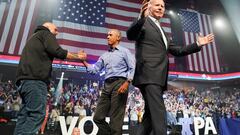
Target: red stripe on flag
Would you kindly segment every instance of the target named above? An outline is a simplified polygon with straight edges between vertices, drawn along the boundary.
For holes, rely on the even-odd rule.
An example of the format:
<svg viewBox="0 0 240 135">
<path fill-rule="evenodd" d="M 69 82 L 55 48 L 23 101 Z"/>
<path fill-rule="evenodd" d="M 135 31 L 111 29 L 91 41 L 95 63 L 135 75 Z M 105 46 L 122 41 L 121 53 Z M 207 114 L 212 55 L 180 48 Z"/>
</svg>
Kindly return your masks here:
<svg viewBox="0 0 240 135">
<path fill-rule="evenodd" d="M 40 3 L 41 0 L 36 0 L 36 2 L 34 6 L 35 6 L 33 15 L 31 21 L 30 29 L 29 30 L 28 37 L 27 40 L 34 32 L 35 27 L 36 29 L 36 20 L 38 16 L 39 11 L 39 7 L 41 6 L 37 6 L 41 4 L 41 1 Z"/>
<path fill-rule="evenodd" d="M 79 41 L 76 41 L 64 39 L 58 39 L 58 42 L 59 44 L 73 47 L 77 47 L 83 49 L 88 49 L 103 50 L 108 50 L 109 48 L 110 47 L 106 44 L 107 45 L 100 45 L 91 43 L 87 43 Z M 132 52 L 134 52 L 134 49 L 128 49 Z M 120 43 L 121 45 L 121 42 Z"/>
<path fill-rule="evenodd" d="M 17 40 L 16 45 L 14 50 L 14 54 L 18 55 L 19 50 L 23 35 L 26 23 L 27 16 L 29 12 L 30 4 L 30 2 L 27 2 L 26 9 L 25 7 L 24 14 L 22 20 L 21 26 L 20 27 L 19 25 L 20 29 Z"/>
<path fill-rule="evenodd" d="M 211 26 L 211 21 L 210 16 L 205 14 L 201 14 L 195 11 L 182 10 L 182 23 L 183 31 L 185 32 L 184 36 L 185 40 L 185 44 L 190 44 L 191 43 L 194 41 L 195 43 L 197 40 L 198 33 L 195 32 L 200 32 L 201 34 L 206 35 L 213 32 Z M 220 68 L 218 63 L 219 63 L 217 55 L 218 55 L 215 50 L 216 50 L 216 46 L 211 44 L 209 45 L 203 46 L 201 52 L 199 52 L 190 56 L 188 56 L 188 60 L 189 70 L 195 71 L 212 72 L 212 73 L 216 72 L 220 72 L 219 68 Z M 187 36 L 186 33 L 191 34 L 196 34 L 193 36 L 196 36 L 193 41 L 189 42 L 189 43 L 187 42 L 190 41 L 190 37 Z M 185 23 L 187 22 L 194 25 L 192 26 L 188 24 L 186 25 Z M 194 61 L 191 59 L 195 58 Z M 192 65 L 194 67 L 191 67 L 191 63 Z M 192 27 L 195 26 L 197 27 Z"/>
<path fill-rule="evenodd" d="M 63 32 L 65 33 L 66 32 L 69 34 L 77 35 L 82 36 L 90 37 L 97 38 L 101 38 L 106 39 L 107 35 L 106 33 L 99 33 L 97 34 L 93 32 L 80 30 L 70 28 L 64 27 L 59 27 L 59 31 L 60 33 Z"/>
<path fill-rule="evenodd" d="M 63 44 L 69 46 L 77 47 L 82 48 L 86 48 L 100 50 L 108 50 L 109 47 L 106 45 L 101 45 L 89 43 L 85 43 L 80 41 L 76 41 L 64 39 L 58 39 L 58 43 L 61 44 Z"/>
<path fill-rule="evenodd" d="M 191 63 L 193 64 L 191 66 L 194 70 L 195 66 L 194 63 L 194 59 L 193 55 L 190 55 L 191 59 Z M 190 45 L 191 43 L 191 33 L 188 33 L 188 41 Z"/>
<path fill-rule="evenodd" d="M 205 46 L 207 55 L 207 62 L 208 64 L 206 66 L 208 72 L 210 72 L 211 71 L 210 66 L 210 61 L 209 50 L 207 46 Z M 201 16 L 202 23 L 203 29 L 203 34 L 206 35 L 206 30 L 205 29 L 206 27 L 203 21 L 203 19 L 204 19 L 202 15 Z"/>
<path fill-rule="evenodd" d="M 58 27 L 59 34 L 60 33 L 64 33 L 68 32 L 66 33 L 79 36 L 81 36 L 96 38 L 107 39 L 107 34 L 105 33 L 96 33 L 88 31 L 79 30 L 65 27 Z M 122 37 L 121 41 L 132 43 L 134 42 L 128 40 L 126 37 Z"/>
<path fill-rule="evenodd" d="M 183 43 L 187 44 L 186 43 L 187 40 L 186 39 L 185 33 L 183 33 Z M 188 56 L 191 56 L 189 55 L 185 57 L 184 56 L 185 61 L 188 61 Z M 189 63 L 185 64 L 187 65 L 187 69 L 190 69 Z"/>
<path fill-rule="evenodd" d="M 210 66 L 214 69 L 213 70 L 212 72 L 216 72 L 217 71 L 216 60 L 214 56 L 215 56 L 214 48 L 212 47 L 214 47 L 212 42 L 211 44 L 209 44 L 210 49 L 211 47 L 212 59 L 213 64 L 212 62 L 213 66 L 214 67 Z M 210 34 L 210 25 L 212 24 L 209 24 L 210 20 L 208 20 L 208 17 L 206 17 L 207 21 L 207 28 L 209 31 Z"/>
<path fill-rule="evenodd" d="M 4 30 L 5 25 L 6 21 L 9 11 L 10 4 L 7 4 L 3 15 L 2 22 L 0 26 L 0 40 L 1 42 L 3 32 Z"/>
<path fill-rule="evenodd" d="M 198 53 L 194 53 L 196 54 L 196 61 L 197 59 L 196 63 L 197 61 L 197 66 L 198 70 L 196 71 L 201 71 L 200 62 L 200 55 Z M 197 37 L 195 33 L 194 36 L 194 40 L 197 41 Z"/>
<path fill-rule="evenodd" d="M 121 0 L 124 1 L 129 2 L 137 4 L 140 4 L 144 1 L 142 0 Z"/>
<path fill-rule="evenodd" d="M 107 28 L 116 29 L 123 31 L 127 31 L 128 27 L 123 26 L 115 24 L 106 24 Z"/>
<path fill-rule="evenodd" d="M 132 17 L 128 17 L 115 14 L 111 13 L 107 13 L 106 16 L 107 17 L 116 19 L 125 21 L 129 21 L 131 22 L 135 19 Z"/>
<path fill-rule="evenodd" d="M 202 59 L 203 66 L 202 64 L 203 69 L 200 70 L 202 71 L 206 71 L 206 67 L 205 62 L 203 49 L 198 53 L 201 53 Z"/>
<path fill-rule="evenodd" d="M 91 41 L 80 41 L 83 39 L 77 37 L 82 36 L 84 37 L 97 38 L 104 40 L 106 40 L 107 36 L 107 33 L 96 32 L 103 28 L 103 30 L 108 29 L 117 29 L 124 32 L 129 28 L 120 22 L 124 21 L 130 24 L 138 15 L 140 10 L 141 2 L 122 0 L 118 2 L 121 3 L 119 4 L 112 2 L 107 1 L 106 8 L 107 10 L 105 15 L 105 26 L 91 26 L 91 24 L 85 24 L 83 23 L 84 30 L 82 30 L 81 25 L 77 24 L 76 26 L 80 26 L 80 29 L 76 28 L 76 29 L 72 28 L 72 24 L 73 26 L 75 22 L 71 22 L 67 20 L 63 21 L 64 23 L 61 24 L 61 21 L 63 18 L 60 20 L 56 19 L 60 24 L 59 29 L 60 34 L 64 32 L 63 36 L 59 36 L 58 38 L 59 43 L 64 46 L 67 50 L 69 45 L 69 50 L 73 50 L 73 47 L 77 47 L 85 49 L 91 49 L 87 51 L 91 54 L 96 54 L 93 52 L 98 51 L 107 50 L 108 48 L 107 42 L 106 41 L 106 46 L 102 45 L 98 45 L 97 41 L 96 40 L 94 44 L 94 40 L 90 42 Z M 114 12 L 118 11 L 118 10 L 122 11 L 126 11 L 130 13 L 132 13 L 136 15 L 135 17 L 129 17 L 128 15 L 124 16 Z M 122 37 L 121 41 L 127 43 L 134 45 L 134 41 L 128 41 L 126 37 Z M 106 22 L 107 21 L 111 20 L 112 19 L 117 22 L 113 24 Z M 165 24 L 164 23 L 166 29 L 167 28 L 171 29 L 170 24 L 166 23 Z M 124 5 L 119 5 L 125 2 L 129 2 L 131 3 Z M 76 37 L 76 39 L 71 39 L 70 36 L 76 36 Z M 135 52 L 135 49 L 128 49 L 132 52 Z M 171 37 L 171 32 L 170 32 L 166 34 Z M 95 62 L 99 56 L 97 56 L 92 58 L 96 58 Z M 100 55 L 100 53 L 99 53 L 95 55 Z M 67 34 L 72 34 L 68 36 Z M 139 8 L 135 8 L 138 7 L 139 5 Z"/>
<path fill-rule="evenodd" d="M 171 27 L 170 23 L 161 22 L 161 27 L 166 27 L 170 28 Z"/>
<path fill-rule="evenodd" d="M 128 8 L 126 4 L 126 6 L 117 5 L 112 3 L 108 3 L 107 5 L 108 7 L 120 10 L 123 10 L 124 8 L 124 11 L 133 12 L 140 12 L 140 9 L 129 7 Z"/>
<path fill-rule="evenodd" d="M 206 66 L 208 66 L 208 70 L 206 71 L 211 72 L 211 67 L 210 54 L 209 46 L 207 46 L 209 45 L 205 46 L 207 53 L 207 61 L 208 65 Z M 203 29 L 203 35 L 207 35 L 208 34 L 207 31 L 207 29 L 208 31 L 207 26 L 204 22 L 204 17 L 201 13 L 202 22 L 199 23 L 202 23 Z M 207 20 L 206 21 L 207 23 Z"/>
<path fill-rule="evenodd" d="M 17 17 L 19 13 L 19 12 L 21 1 L 18 0 L 16 4 L 16 6 L 14 10 L 14 14 L 12 19 L 9 31 L 5 45 L 3 53 L 4 52 L 6 54 L 7 54 L 9 49 L 12 38 L 12 37 L 15 27 L 19 27 L 15 25 L 17 24 L 16 23 Z"/>
</svg>

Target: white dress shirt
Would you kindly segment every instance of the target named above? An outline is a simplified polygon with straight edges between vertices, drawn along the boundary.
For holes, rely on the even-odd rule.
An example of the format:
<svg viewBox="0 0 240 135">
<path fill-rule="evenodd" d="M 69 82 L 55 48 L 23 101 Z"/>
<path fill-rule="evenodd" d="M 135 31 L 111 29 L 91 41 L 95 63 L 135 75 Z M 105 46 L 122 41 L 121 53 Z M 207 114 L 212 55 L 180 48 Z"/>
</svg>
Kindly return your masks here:
<svg viewBox="0 0 240 135">
<path fill-rule="evenodd" d="M 159 27 L 157 28 L 159 28 L 162 35 L 163 40 L 166 47 L 167 50 L 167 39 L 160 25 L 160 24 L 159 20 L 158 20 L 151 16 L 148 17 Z"/>
</svg>

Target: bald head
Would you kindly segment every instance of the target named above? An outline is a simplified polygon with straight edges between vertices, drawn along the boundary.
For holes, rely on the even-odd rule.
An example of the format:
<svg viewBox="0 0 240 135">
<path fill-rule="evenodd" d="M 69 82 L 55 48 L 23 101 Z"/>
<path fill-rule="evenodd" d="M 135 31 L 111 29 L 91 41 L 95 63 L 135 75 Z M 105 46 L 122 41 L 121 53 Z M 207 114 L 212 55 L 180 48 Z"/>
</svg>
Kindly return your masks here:
<svg viewBox="0 0 240 135">
<path fill-rule="evenodd" d="M 47 28 L 48 28 L 51 33 L 56 36 L 58 33 L 58 31 L 56 25 L 50 22 L 46 22 L 42 25 Z"/>
</svg>

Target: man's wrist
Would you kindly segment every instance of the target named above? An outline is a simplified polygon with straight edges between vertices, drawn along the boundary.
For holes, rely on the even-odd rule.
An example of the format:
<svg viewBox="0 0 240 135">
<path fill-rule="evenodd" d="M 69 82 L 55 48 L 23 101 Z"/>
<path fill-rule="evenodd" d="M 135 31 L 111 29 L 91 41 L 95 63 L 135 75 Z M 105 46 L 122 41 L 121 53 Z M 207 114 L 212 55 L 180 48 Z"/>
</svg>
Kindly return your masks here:
<svg viewBox="0 0 240 135">
<path fill-rule="evenodd" d="M 128 79 L 127 81 L 128 83 L 132 83 L 132 79 Z"/>
<path fill-rule="evenodd" d="M 201 45 L 197 39 L 196 43 L 198 47 L 204 46 L 202 44 Z"/>
</svg>

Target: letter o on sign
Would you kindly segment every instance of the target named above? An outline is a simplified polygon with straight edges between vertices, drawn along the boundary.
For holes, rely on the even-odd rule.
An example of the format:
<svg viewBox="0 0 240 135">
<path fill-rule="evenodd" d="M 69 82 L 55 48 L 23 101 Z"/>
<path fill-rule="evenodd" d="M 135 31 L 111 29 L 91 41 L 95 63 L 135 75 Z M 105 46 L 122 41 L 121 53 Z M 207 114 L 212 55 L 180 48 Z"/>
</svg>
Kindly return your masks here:
<svg viewBox="0 0 240 135">
<path fill-rule="evenodd" d="M 96 135 L 98 131 L 98 127 L 96 125 L 93 121 L 93 117 L 91 117 L 87 116 L 87 117 L 82 118 L 79 123 L 78 127 L 80 130 L 80 135 Z M 85 122 L 88 122 L 86 121 L 91 121 L 93 124 L 93 128 L 91 133 L 90 134 L 86 134 L 84 131 L 84 126 Z"/>
</svg>

